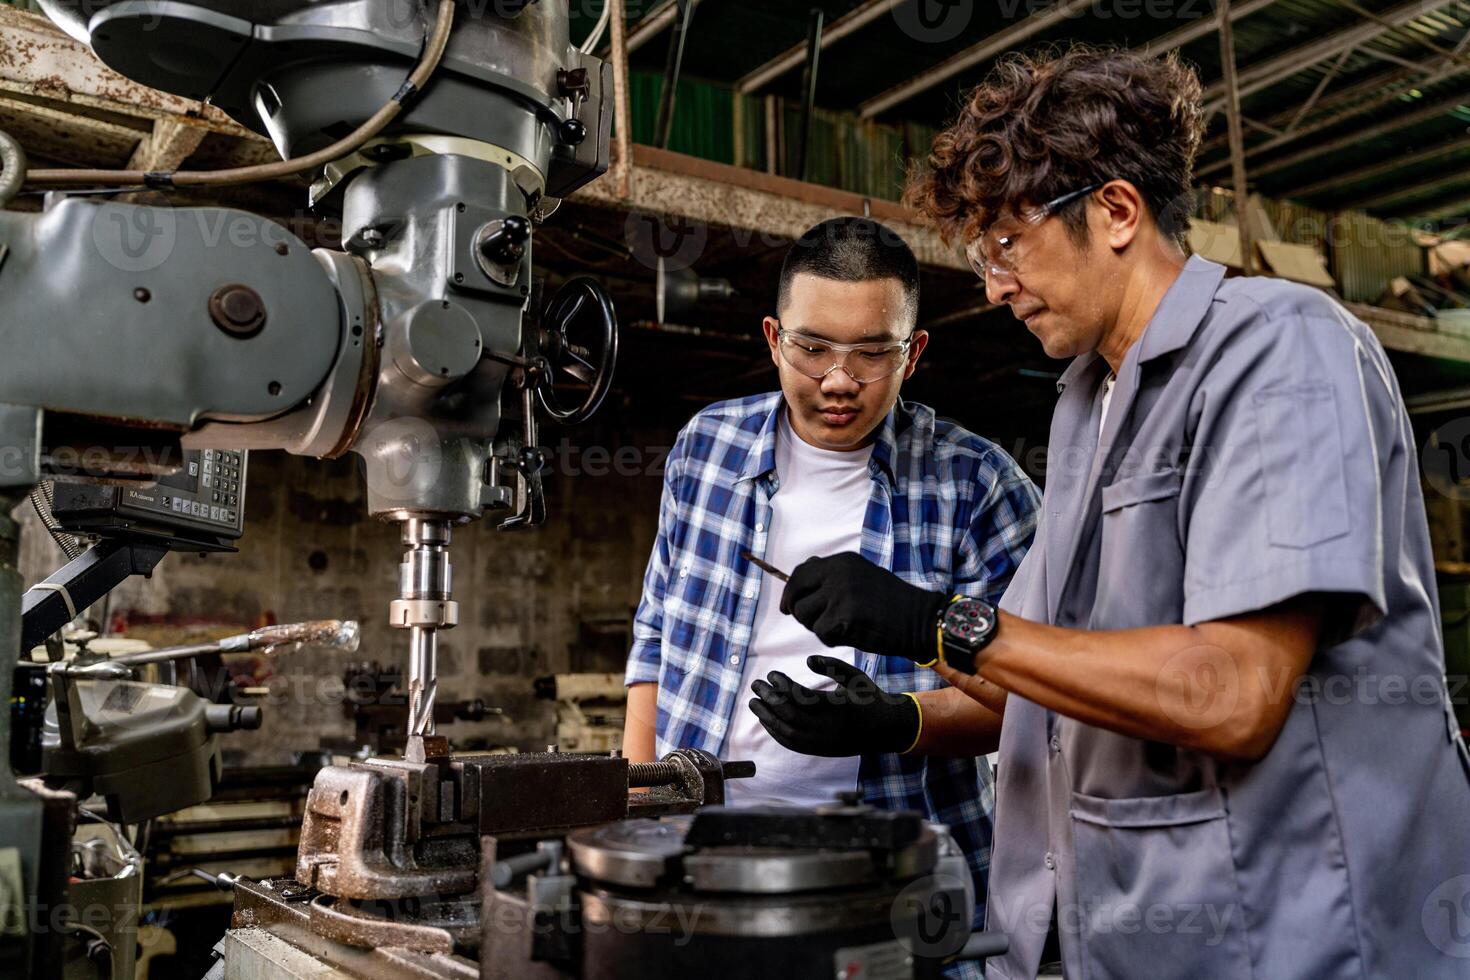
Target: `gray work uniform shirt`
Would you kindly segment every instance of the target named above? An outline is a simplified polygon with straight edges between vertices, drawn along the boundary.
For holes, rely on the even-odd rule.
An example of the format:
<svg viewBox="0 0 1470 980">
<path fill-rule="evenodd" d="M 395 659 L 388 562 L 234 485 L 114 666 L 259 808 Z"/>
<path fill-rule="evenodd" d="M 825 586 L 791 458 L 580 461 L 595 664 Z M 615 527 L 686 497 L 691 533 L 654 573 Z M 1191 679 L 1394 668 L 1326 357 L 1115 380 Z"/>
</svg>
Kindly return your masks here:
<svg viewBox="0 0 1470 980">
<path fill-rule="evenodd" d="M 1194 692 L 1180 725 L 1219 723 L 1246 685 L 1260 685 L 1293 702 L 1278 740 L 1263 760 L 1245 765 L 1088 726 L 1011 695 L 1001 735 L 988 924 L 1011 935 L 1010 953 L 988 962 L 988 977 L 1018 980 L 1035 974 L 1054 917 L 1068 978 L 1116 978 L 1463 978 L 1470 975 L 1470 768 L 1449 707 L 1431 552 L 1409 419 L 1385 353 L 1369 329 L 1321 291 L 1259 277 L 1224 281 L 1222 266 L 1192 257 L 1120 368 L 1105 424 L 1099 427 L 1106 363 L 1095 353 L 1076 358 L 1060 381 L 1038 537 L 1002 601 L 1002 608 L 1031 620 L 1098 631 L 1207 621 L 1258 611 L 1307 593 L 1336 593 L 1323 639 L 1299 688 L 1282 675 L 1244 676 L 1225 655 L 1187 656 L 1157 679 Z"/>
</svg>

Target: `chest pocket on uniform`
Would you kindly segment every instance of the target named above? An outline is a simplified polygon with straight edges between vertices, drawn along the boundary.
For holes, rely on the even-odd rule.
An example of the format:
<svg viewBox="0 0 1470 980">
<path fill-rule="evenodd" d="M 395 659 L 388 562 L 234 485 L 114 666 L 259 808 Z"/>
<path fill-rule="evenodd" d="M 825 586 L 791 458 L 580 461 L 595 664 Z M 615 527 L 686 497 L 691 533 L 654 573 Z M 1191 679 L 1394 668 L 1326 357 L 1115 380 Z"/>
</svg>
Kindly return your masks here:
<svg viewBox="0 0 1470 980">
<path fill-rule="evenodd" d="M 1176 468 L 1126 477 L 1102 488 L 1101 537 L 1096 599 L 1092 619 L 1093 628 L 1116 629 L 1175 621 L 1182 612 L 1183 551 L 1179 533 L 1179 500 L 1183 476 Z M 1145 590 L 1138 587 L 1141 574 L 1155 585 Z"/>
</svg>

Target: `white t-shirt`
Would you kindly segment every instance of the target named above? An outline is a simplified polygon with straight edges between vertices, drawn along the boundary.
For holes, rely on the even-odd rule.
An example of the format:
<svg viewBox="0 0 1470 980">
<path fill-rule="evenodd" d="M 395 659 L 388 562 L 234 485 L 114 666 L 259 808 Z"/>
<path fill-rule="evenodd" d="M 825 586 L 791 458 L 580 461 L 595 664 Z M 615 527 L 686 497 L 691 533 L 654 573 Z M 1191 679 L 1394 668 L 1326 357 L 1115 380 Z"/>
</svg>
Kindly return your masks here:
<svg viewBox="0 0 1470 980">
<path fill-rule="evenodd" d="M 1105 427 L 1111 404 L 1111 400 L 1115 383 L 1115 376 L 1110 373 L 1104 382 L 1104 387 L 1099 426 L 1099 440 Z"/>
<path fill-rule="evenodd" d="M 778 669 L 809 689 L 832 689 L 835 683 L 807 669 L 806 658 L 819 653 L 855 663 L 854 648 L 829 648 L 799 622 L 778 609 L 785 583 L 769 575 L 761 575 L 760 593 L 744 672 L 743 695 L 737 702 L 721 759 L 755 761 L 757 772 L 754 778 L 729 781 L 726 785 L 727 802 L 733 805 L 785 804 L 808 805 L 830 802 L 837 792 L 856 789 L 860 757 L 822 758 L 793 753 L 772 739 L 748 707 L 750 684 Z M 776 440 L 776 472 L 780 486 L 771 499 L 771 514 L 763 560 L 788 573 L 807 558 L 860 550 L 862 528 L 871 492 L 869 464 L 873 448 L 849 451 L 828 451 L 807 444 L 796 435 L 783 410 Z"/>
</svg>

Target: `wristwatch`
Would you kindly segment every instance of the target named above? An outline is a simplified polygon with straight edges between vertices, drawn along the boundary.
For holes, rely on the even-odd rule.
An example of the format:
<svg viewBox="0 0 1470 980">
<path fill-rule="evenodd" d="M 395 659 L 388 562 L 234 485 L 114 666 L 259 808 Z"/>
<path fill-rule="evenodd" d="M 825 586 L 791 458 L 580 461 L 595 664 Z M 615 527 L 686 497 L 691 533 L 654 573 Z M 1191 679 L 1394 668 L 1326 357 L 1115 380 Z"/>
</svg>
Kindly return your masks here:
<svg viewBox="0 0 1470 980">
<path fill-rule="evenodd" d="M 994 606 L 982 600 L 956 595 L 940 611 L 938 625 L 938 641 L 946 664 L 962 672 L 973 675 L 976 671 L 976 656 L 993 640 L 998 628 L 998 615 Z"/>
</svg>

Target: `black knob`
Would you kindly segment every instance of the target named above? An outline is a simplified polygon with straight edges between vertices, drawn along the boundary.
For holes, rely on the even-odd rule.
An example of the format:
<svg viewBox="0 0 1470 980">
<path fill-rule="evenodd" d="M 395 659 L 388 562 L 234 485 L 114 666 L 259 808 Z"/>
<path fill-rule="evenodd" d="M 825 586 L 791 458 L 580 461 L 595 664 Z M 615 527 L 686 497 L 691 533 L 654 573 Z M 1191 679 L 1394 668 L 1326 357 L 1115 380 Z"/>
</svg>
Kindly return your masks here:
<svg viewBox="0 0 1470 980">
<path fill-rule="evenodd" d="M 206 728 L 213 733 L 224 733 L 242 730 L 257 730 L 262 726 L 263 717 L 261 708 L 257 706 L 246 706 L 209 704 L 205 706 Z"/>
<path fill-rule="evenodd" d="M 587 137 L 587 127 L 580 119 L 572 118 L 562 122 L 559 127 L 559 135 L 562 143 L 573 146 L 579 146 Z"/>
<path fill-rule="evenodd" d="M 745 778 L 752 778 L 756 773 L 756 764 L 752 761 L 723 761 L 721 774 L 724 779 Z"/>
<path fill-rule="evenodd" d="M 511 214 L 500 221 L 498 227 L 482 232 L 479 241 L 480 250 L 487 260 L 498 265 L 509 265 L 519 262 L 524 253 L 524 247 L 531 235 L 531 224 L 527 218 Z"/>
<path fill-rule="evenodd" d="M 455 712 L 455 719 L 466 721 L 483 721 L 487 714 L 487 708 L 483 700 L 477 698 L 458 707 Z"/>
</svg>

